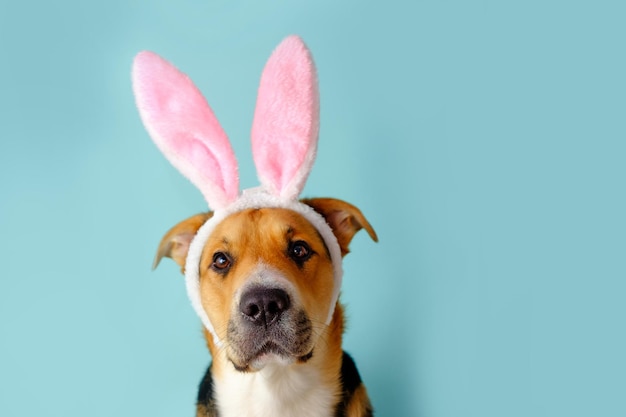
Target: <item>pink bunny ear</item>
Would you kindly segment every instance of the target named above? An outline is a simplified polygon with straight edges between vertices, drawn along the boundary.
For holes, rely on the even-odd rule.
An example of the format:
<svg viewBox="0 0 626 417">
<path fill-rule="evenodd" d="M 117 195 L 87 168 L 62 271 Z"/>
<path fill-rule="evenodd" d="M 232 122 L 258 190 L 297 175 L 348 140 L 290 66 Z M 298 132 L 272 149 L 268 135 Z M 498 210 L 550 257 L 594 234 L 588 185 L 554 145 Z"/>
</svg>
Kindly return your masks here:
<svg viewBox="0 0 626 417">
<path fill-rule="evenodd" d="M 271 193 L 287 199 L 296 199 L 302 190 L 315 159 L 319 127 L 319 98 L 316 73 L 311 54 L 301 39 L 296 36 L 289 36 L 277 47 L 269 59 L 262 74 L 252 130 L 252 150 L 260 181 Z"/>
<path fill-rule="evenodd" d="M 137 104 L 144 124 L 157 146 L 170 162 L 202 192 L 210 207 L 214 209 L 221 209 L 237 198 L 239 191 L 237 164 L 230 142 L 203 96 L 188 77 L 165 60 L 151 52 L 145 51 L 138 54 L 134 61 L 132 74 L 133 86 Z"/>
</svg>

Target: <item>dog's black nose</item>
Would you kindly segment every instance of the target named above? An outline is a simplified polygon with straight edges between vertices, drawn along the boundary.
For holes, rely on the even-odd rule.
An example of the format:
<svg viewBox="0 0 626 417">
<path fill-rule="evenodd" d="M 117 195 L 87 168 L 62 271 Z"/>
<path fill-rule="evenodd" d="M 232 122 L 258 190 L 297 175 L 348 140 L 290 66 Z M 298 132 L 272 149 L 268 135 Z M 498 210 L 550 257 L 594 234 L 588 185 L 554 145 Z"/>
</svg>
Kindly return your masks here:
<svg viewBox="0 0 626 417">
<path fill-rule="evenodd" d="M 277 321 L 284 311 L 288 310 L 290 306 L 290 300 L 288 295 L 283 289 L 270 288 L 252 288 L 243 294 L 240 303 L 240 310 L 244 317 L 256 325 L 268 327 Z"/>
</svg>

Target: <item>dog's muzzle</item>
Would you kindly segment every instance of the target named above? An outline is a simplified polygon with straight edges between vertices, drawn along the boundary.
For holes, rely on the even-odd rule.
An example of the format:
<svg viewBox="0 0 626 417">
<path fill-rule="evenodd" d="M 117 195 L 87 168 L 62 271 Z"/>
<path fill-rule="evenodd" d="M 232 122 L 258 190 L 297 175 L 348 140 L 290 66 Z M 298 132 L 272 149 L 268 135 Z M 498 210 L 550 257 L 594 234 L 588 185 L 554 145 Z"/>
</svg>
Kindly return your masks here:
<svg viewBox="0 0 626 417">
<path fill-rule="evenodd" d="M 244 371 L 258 370 L 271 362 L 291 363 L 297 360 L 306 362 L 312 355 L 312 340 L 313 330 L 311 322 L 304 310 L 294 306 L 288 293 L 282 288 L 259 286 L 254 286 L 244 291 L 241 295 L 236 313 L 229 321 L 227 336 L 227 351 L 228 357 L 237 370 Z"/>
</svg>

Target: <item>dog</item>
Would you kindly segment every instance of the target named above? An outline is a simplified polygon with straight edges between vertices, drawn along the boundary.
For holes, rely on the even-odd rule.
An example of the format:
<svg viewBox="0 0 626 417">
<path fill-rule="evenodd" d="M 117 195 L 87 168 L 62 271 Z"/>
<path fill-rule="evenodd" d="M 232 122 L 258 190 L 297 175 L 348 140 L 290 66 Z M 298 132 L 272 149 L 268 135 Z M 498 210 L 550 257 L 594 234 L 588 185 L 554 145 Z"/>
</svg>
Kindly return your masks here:
<svg viewBox="0 0 626 417">
<path fill-rule="evenodd" d="M 251 135 L 253 156 L 261 186 L 240 192 L 237 163 L 229 141 L 203 96 L 188 77 L 156 54 L 149 52 L 138 53 L 133 66 L 133 88 L 142 120 L 155 143 L 171 163 L 201 191 L 212 210 L 191 217 L 174 226 L 161 240 L 153 267 L 157 266 L 163 257 L 170 257 L 181 267 L 192 305 L 204 325 L 204 335 L 213 360 L 199 386 L 196 417 L 365 417 L 374 415 L 371 403 L 353 360 L 342 348 L 344 316 L 339 296 L 343 273 L 342 261 L 355 234 L 363 228 L 375 242 L 377 234 L 358 208 L 341 200 L 329 198 L 299 199 L 316 155 L 319 126 L 319 99 L 316 73 L 310 53 L 300 38 L 292 36 L 285 39 L 271 55 L 262 74 Z"/>
<path fill-rule="evenodd" d="M 303 217 L 287 209 L 261 208 L 242 211 L 227 218 L 216 229 L 202 251 L 200 284 L 203 303 L 225 343 L 222 348 L 216 347 L 212 337 L 205 328 L 204 333 L 213 361 L 201 383 L 197 400 L 197 417 L 238 416 L 336 416 L 359 417 L 373 416 L 372 406 L 353 360 L 341 347 L 344 324 L 343 307 L 338 303 L 329 326 L 324 326 L 324 298 L 332 290 L 332 267 L 328 250 L 316 229 Z M 377 240 L 376 233 L 358 208 L 341 200 L 326 198 L 300 200 L 325 218 L 337 238 L 343 256 L 349 252 L 348 246 L 356 232 L 364 228 L 373 240 Z M 170 257 L 184 270 L 189 243 L 199 228 L 212 214 L 202 212 L 175 225 L 161 240 L 155 260 L 155 268 L 163 257 Z"/>
</svg>

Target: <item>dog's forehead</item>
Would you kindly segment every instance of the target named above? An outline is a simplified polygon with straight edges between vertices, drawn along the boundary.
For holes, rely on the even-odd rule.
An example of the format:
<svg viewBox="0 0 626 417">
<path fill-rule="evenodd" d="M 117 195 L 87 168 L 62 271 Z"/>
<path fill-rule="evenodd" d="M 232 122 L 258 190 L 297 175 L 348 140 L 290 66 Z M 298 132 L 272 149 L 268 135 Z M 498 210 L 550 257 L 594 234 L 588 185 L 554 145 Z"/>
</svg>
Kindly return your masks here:
<svg viewBox="0 0 626 417">
<path fill-rule="evenodd" d="M 305 239 L 311 244 L 326 245 L 315 227 L 302 215 L 292 210 L 281 208 L 252 208 L 235 213 L 227 217 L 217 225 L 207 241 L 207 246 L 230 244 L 251 244 L 273 238 L 283 241 Z"/>
</svg>

